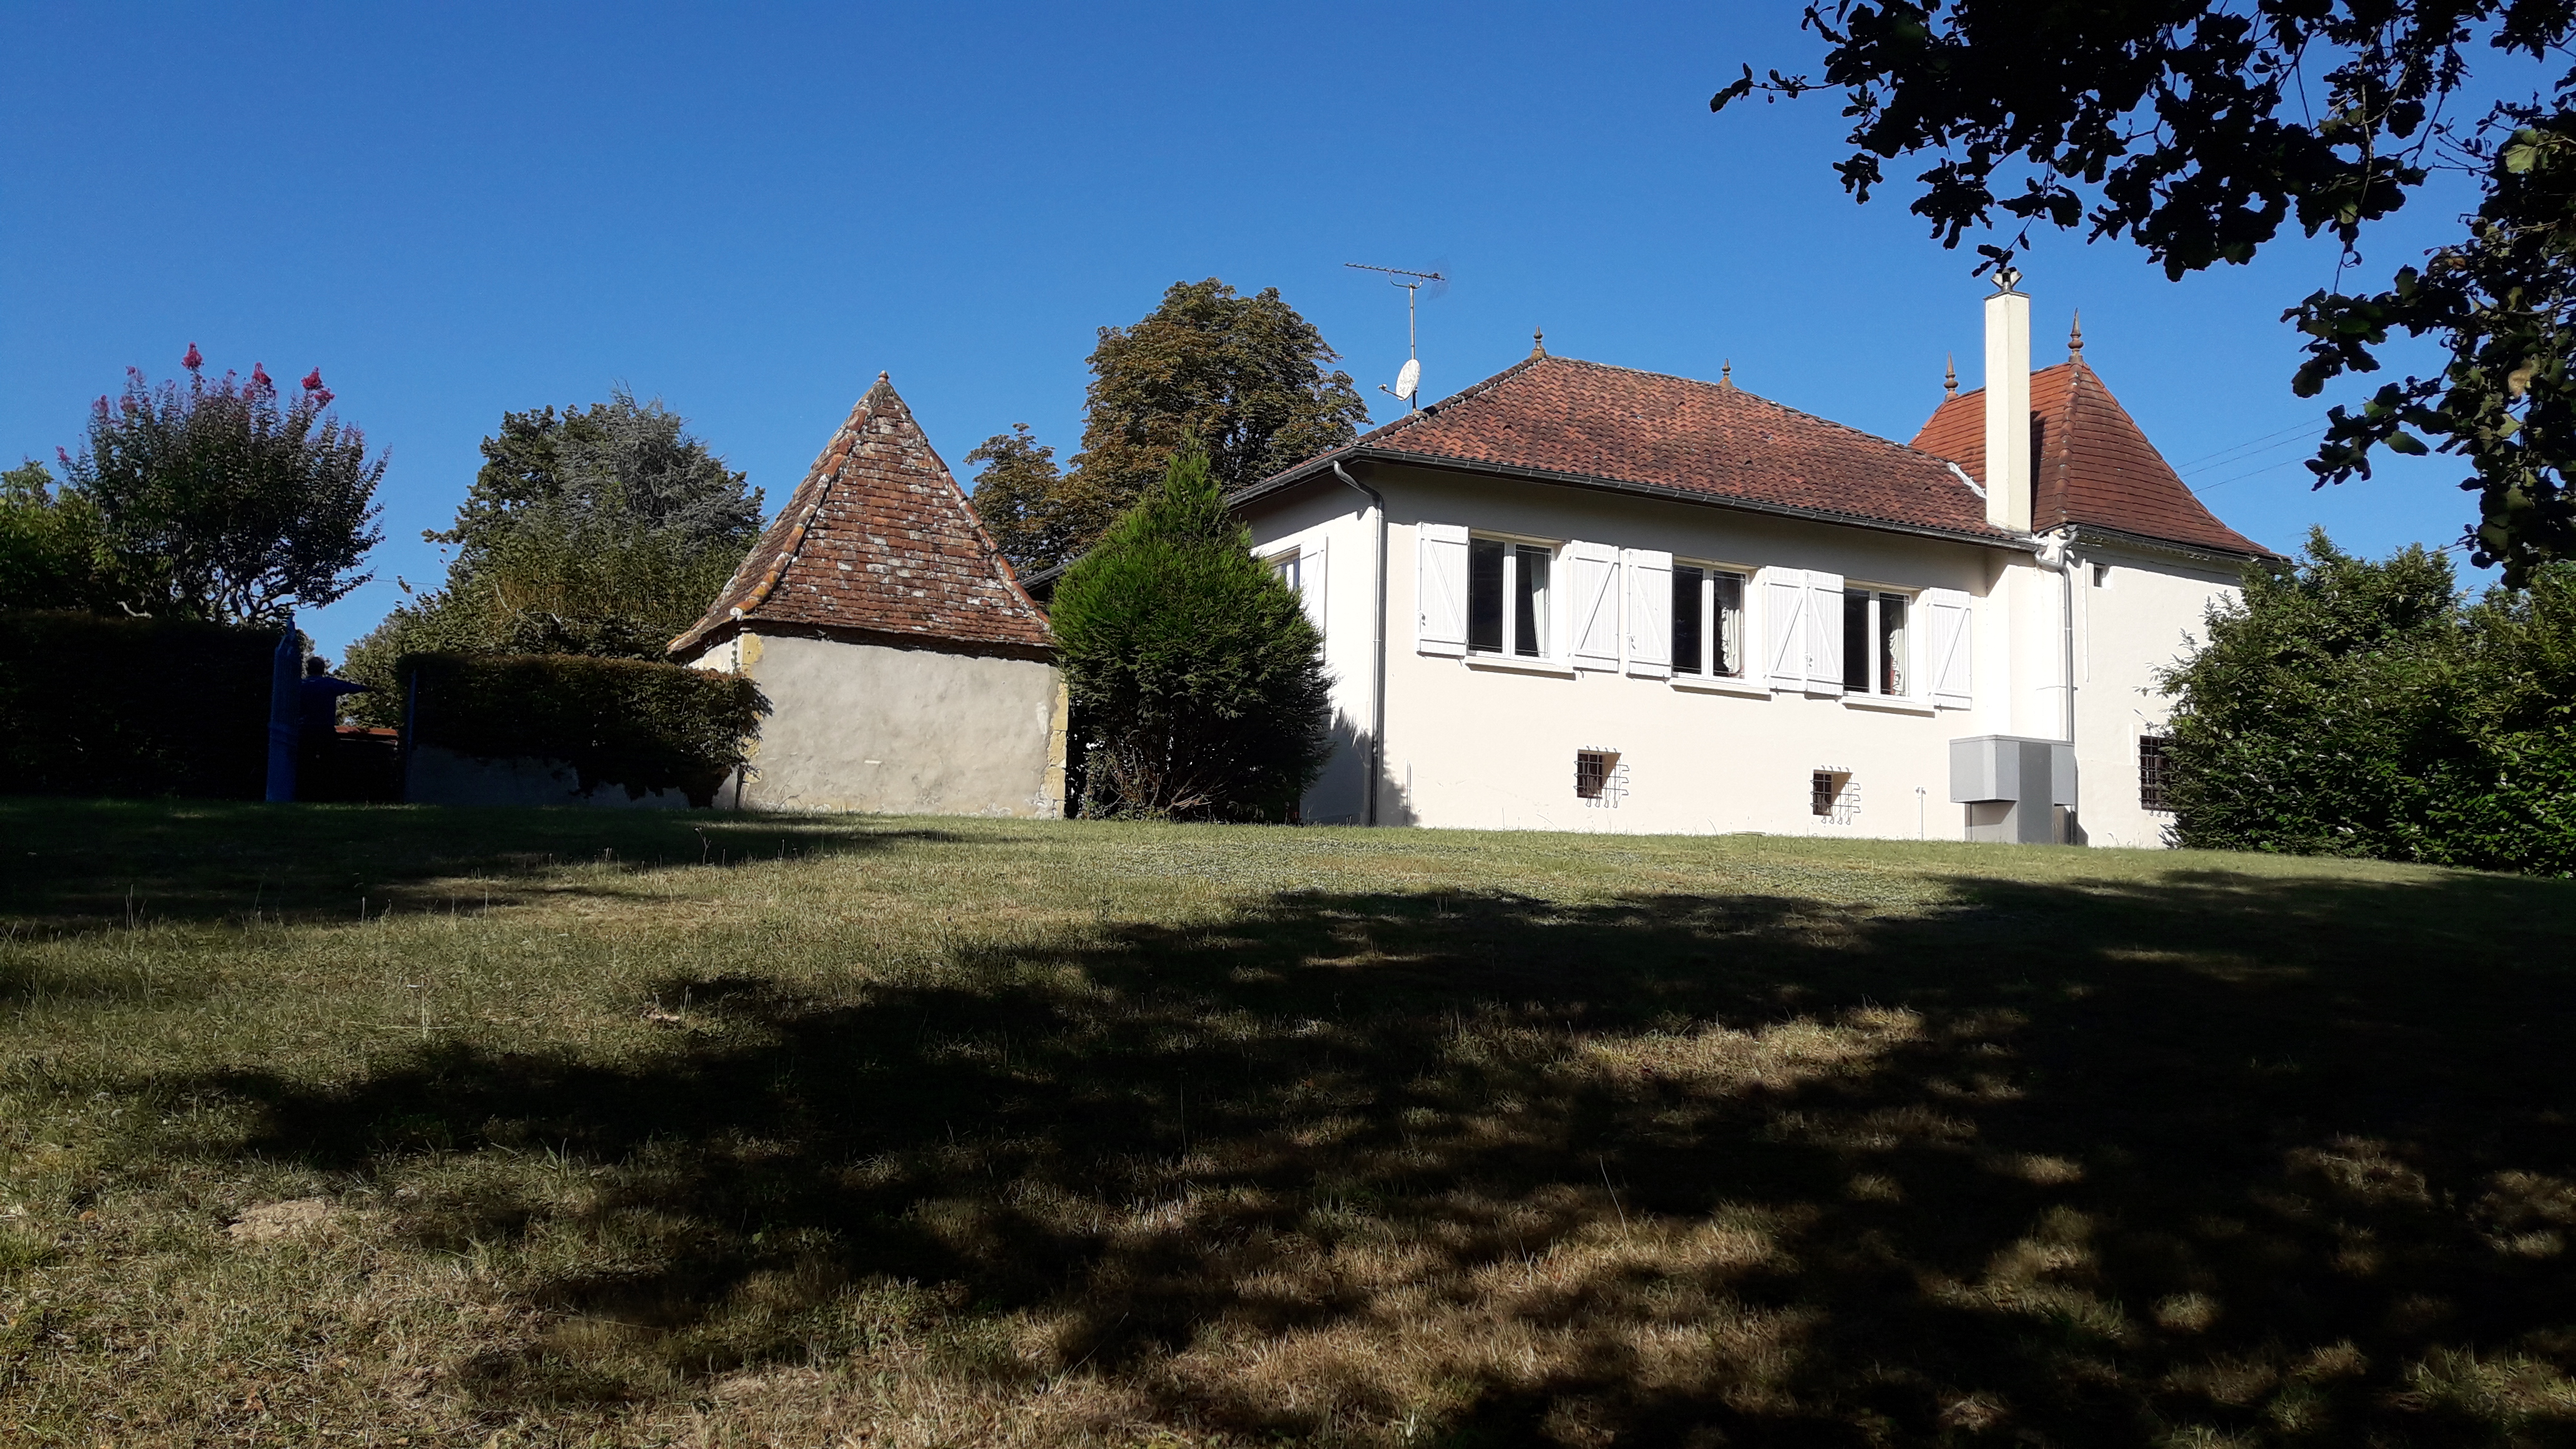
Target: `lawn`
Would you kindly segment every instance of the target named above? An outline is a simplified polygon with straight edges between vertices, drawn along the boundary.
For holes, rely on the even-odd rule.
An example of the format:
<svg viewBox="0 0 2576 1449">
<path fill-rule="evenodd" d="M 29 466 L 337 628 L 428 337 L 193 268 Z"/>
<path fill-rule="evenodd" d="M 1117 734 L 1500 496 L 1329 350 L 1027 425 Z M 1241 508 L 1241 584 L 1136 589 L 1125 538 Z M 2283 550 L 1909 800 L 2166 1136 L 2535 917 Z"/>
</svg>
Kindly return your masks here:
<svg viewBox="0 0 2576 1449">
<path fill-rule="evenodd" d="M 2575 884 L 2342 861 L 1755 838 L 1684 839 L 877 819 L 0 801 L 0 1442 L 14 1445 L 315 1444 L 2393 1445 L 2576 1444 Z"/>
</svg>

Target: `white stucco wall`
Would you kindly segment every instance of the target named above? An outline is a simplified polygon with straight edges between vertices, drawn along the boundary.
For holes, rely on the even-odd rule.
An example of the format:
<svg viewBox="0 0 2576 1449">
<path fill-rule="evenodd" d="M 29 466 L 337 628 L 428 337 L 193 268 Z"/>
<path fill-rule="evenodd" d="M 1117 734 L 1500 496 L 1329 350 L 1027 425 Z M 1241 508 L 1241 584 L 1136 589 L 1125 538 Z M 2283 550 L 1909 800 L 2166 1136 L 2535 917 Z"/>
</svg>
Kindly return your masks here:
<svg viewBox="0 0 2576 1449">
<path fill-rule="evenodd" d="M 2172 702 L 2155 686 L 2155 671 L 2184 657 L 2206 640 L 2204 618 L 2211 603 L 2239 599 L 2241 567 L 2235 563 L 2092 542 L 2078 547 L 2075 600 L 2079 795 L 2078 818 L 2088 844 L 2107 846 L 2160 846 L 2171 815 L 2144 810 L 2139 800 L 2138 740 L 2162 732 Z M 2108 567 L 2100 585 L 2092 582 L 2095 563 Z"/>
<path fill-rule="evenodd" d="M 1963 840 L 1966 810 L 1949 800 L 1948 742 L 1979 733 L 2061 738 L 2066 698 L 2064 604 L 2057 576 L 2024 552 L 1611 493 L 1380 466 L 1364 475 L 1389 501 L 1387 736 L 1380 806 L 1382 824 L 1667 833 L 1764 832 Z M 1739 568 L 1786 567 L 1837 572 L 1852 586 L 1957 590 L 1972 596 L 1975 675 L 1971 707 L 1952 710 L 1743 684 L 1719 689 L 1553 663 L 1534 669 L 1417 652 L 1416 528 L 1426 521 L 1555 542 L 1577 539 Z M 2161 699 L 2141 692 L 2232 574 L 2135 553 L 2115 561 L 2107 588 L 2078 590 L 2078 742 L 2085 830 L 2096 843 L 2159 844 L 2161 820 L 2137 809 L 2135 740 L 2146 722 L 2161 722 Z M 1336 719 L 1365 726 L 1368 706 L 1373 537 L 1359 493 L 1331 484 L 1256 505 L 1248 518 L 1262 554 L 1319 545 L 1329 561 L 1327 659 L 1336 676 Z M 1355 820 L 1361 791 L 1360 741 L 1346 733 L 1344 747 L 1305 804 L 1310 821 Z M 1574 791 L 1575 753 L 1596 748 L 1619 755 L 1611 798 L 1587 802 Z M 1815 770 L 1850 772 L 1850 808 L 1819 818 L 1810 805 Z M 1566 630 L 1559 619 L 1550 647 L 1562 660 Z M 1556 604 L 1569 598 L 1560 557 Z M 1762 637 L 1757 601 L 1747 635 Z"/>
<path fill-rule="evenodd" d="M 742 808 L 1039 817 L 1061 813 L 1063 724 L 1060 671 L 1043 662 L 747 631 L 695 661 L 705 667 L 737 669 L 752 679 L 770 702 L 741 792 Z"/>
</svg>

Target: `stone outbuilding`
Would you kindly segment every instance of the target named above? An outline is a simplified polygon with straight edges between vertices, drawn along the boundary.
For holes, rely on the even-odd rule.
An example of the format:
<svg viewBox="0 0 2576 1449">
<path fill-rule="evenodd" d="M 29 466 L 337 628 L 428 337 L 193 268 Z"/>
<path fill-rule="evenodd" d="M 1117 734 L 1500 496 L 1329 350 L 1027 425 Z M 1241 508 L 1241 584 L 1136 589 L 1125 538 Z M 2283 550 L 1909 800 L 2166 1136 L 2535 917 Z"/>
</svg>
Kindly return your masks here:
<svg viewBox="0 0 2576 1449">
<path fill-rule="evenodd" d="M 880 374 L 702 620 L 668 646 L 677 662 L 752 678 L 771 704 L 750 764 L 725 803 L 748 809 L 888 812 L 1028 817 L 1059 816 L 1063 802 L 1066 697 L 1046 621 L 973 511 L 963 491 L 884 374 Z"/>
</svg>

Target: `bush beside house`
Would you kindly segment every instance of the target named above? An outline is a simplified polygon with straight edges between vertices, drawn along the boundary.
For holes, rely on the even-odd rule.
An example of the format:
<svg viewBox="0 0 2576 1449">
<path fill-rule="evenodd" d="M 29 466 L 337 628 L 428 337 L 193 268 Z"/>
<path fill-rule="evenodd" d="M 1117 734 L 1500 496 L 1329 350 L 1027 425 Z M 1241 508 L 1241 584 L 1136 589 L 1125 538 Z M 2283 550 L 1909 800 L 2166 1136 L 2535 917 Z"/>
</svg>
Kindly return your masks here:
<svg viewBox="0 0 2576 1449">
<path fill-rule="evenodd" d="M 1204 453 L 1184 452 L 1171 460 L 1161 484 L 1148 492 L 1058 584 L 1052 614 L 1083 754 L 1082 814 L 1192 819 L 1285 819 L 1328 756 L 1329 683 L 1321 661 L 1321 638 L 1296 595 L 1251 549 L 1250 532 L 1229 513 Z"/>
<path fill-rule="evenodd" d="M 2528 590 L 2497 589 L 2475 602 L 2462 601 L 2445 556 L 2412 546 L 2381 562 L 2355 558 L 2335 548 L 2320 530 L 2295 567 L 2249 573 L 2242 604 L 2212 617 L 2208 645 L 2166 677 L 2178 702 L 2165 752 L 2177 842 L 2192 847 L 2362 857 L 2553 874 L 2576 873 L 2576 568 L 2557 564 L 2536 572 Z"/>
</svg>

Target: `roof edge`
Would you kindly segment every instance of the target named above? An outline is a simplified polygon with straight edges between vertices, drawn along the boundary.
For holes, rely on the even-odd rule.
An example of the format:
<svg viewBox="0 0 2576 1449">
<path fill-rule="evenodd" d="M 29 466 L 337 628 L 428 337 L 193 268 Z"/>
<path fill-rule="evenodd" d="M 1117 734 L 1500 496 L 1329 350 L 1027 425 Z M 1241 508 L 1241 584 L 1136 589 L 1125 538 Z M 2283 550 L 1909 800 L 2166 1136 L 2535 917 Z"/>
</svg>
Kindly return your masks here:
<svg viewBox="0 0 2576 1449">
<path fill-rule="evenodd" d="M 1728 498 L 1673 486 L 1497 464 L 1481 464 L 1354 443 L 1335 453 L 1320 455 L 1305 465 L 1249 486 L 1225 498 L 1228 508 L 1238 507 L 1312 480 L 1331 461 L 1380 461 L 1481 476 L 1514 478 L 1541 483 L 1657 498 L 1727 510 L 1841 525 L 1876 531 L 2027 552 L 2034 537 L 2001 532 L 1975 533 L 1873 518 L 1869 516 Z"/>
</svg>

